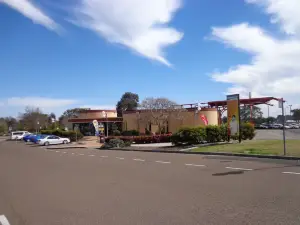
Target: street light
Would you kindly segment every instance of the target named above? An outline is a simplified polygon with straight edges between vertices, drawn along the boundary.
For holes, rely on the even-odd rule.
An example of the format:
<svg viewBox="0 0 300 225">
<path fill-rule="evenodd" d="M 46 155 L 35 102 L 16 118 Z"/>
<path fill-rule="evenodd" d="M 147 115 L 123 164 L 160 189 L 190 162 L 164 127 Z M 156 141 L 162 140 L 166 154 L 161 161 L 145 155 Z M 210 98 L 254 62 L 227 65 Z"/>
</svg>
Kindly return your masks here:
<svg viewBox="0 0 300 225">
<path fill-rule="evenodd" d="M 102 117 L 105 117 L 106 119 L 106 135 L 108 138 L 108 122 L 107 113 L 104 111 L 102 111 Z"/>
</svg>

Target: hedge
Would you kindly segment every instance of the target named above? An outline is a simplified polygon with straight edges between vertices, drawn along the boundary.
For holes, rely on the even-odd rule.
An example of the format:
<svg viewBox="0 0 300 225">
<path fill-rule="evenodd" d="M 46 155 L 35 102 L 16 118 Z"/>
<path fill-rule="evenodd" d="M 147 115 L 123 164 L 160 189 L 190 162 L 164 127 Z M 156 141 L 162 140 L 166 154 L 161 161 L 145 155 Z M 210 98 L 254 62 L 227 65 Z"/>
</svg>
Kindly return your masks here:
<svg viewBox="0 0 300 225">
<path fill-rule="evenodd" d="M 139 136 L 140 135 L 139 131 L 135 130 L 127 130 L 129 131 L 124 131 L 120 134 L 123 136 Z M 116 134 L 115 136 L 117 136 Z"/>
<path fill-rule="evenodd" d="M 152 135 L 136 136 L 108 136 L 110 137 L 106 138 L 106 142 L 108 142 L 113 139 L 118 139 L 122 140 L 126 142 L 126 141 L 135 142 L 136 144 L 153 143 L 162 143 L 171 142 L 171 134 L 163 134 L 161 135 L 156 135 L 150 136 Z"/>
<path fill-rule="evenodd" d="M 227 130 L 227 125 L 223 125 L 219 126 L 210 125 L 205 127 L 187 128 L 182 128 L 177 132 L 172 135 L 171 139 L 172 143 L 176 145 L 189 144 L 197 144 L 206 142 L 210 143 L 214 143 L 223 141 L 227 141 L 228 136 L 227 138 L 228 133 Z M 255 136 L 255 130 L 253 125 L 249 123 L 242 123 L 240 127 L 241 131 L 241 139 L 244 140 L 248 140 L 246 139 L 252 140 Z M 232 136 L 231 138 L 235 140 L 238 139 L 238 136 Z"/>
<path fill-rule="evenodd" d="M 41 130 L 41 134 L 55 135 L 60 137 L 64 137 L 68 138 L 72 141 L 76 141 L 76 135 L 77 136 L 77 140 L 81 139 L 82 137 L 83 139 L 83 134 L 79 132 L 77 132 L 77 135 L 75 131 L 66 131 L 60 130 L 54 129 L 56 130 Z"/>
</svg>

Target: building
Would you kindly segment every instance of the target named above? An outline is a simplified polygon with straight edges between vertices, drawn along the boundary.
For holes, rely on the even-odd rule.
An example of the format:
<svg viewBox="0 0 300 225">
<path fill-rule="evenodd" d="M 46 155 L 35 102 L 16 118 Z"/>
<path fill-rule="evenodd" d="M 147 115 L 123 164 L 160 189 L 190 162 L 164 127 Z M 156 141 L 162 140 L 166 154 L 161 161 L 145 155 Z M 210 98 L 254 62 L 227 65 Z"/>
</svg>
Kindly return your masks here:
<svg viewBox="0 0 300 225">
<path fill-rule="evenodd" d="M 117 117 L 117 111 L 115 110 L 111 110 L 102 109 L 98 110 L 85 110 L 75 115 L 71 118 L 69 118 L 67 124 L 67 128 L 73 130 L 77 128 L 78 128 L 83 135 L 87 136 L 91 135 L 95 135 L 95 129 L 93 123 L 94 119 L 98 121 L 100 130 L 105 134 L 109 133 L 110 135 L 110 131 L 113 130 L 113 126 L 121 128 L 123 119 L 122 117 Z"/>
<path fill-rule="evenodd" d="M 181 109 L 173 110 L 159 110 L 153 111 L 147 110 L 143 110 L 127 111 L 123 112 L 123 130 L 137 130 L 141 133 L 145 133 L 149 132 L 153 133 L 166 132 L 171 132 L 173 133 L 177 131 L 182 127 L 189 127 L 206 126 L 203 118 L 207 118 L 208 125 L 218 125 L 218 112 L 216 108 L 202 108 L 198 111 L 198 107 L 194 107 L 195 105 L 191 104 L 190 107 Z"/>
</svg>

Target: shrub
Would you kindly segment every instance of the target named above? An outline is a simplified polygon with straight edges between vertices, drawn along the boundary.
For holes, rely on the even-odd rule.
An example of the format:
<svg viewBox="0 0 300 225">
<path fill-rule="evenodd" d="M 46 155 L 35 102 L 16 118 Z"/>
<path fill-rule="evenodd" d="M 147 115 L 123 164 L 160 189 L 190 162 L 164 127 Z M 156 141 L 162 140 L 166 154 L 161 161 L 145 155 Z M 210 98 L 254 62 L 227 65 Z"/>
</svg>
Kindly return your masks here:
<svg viewBox="0 0 300 225">
<path fill-rule="evenodd" d="M 176 145 L 185 144 L 197 144 L 202 142 L 205 141 L 206 137 L 206 135 L 205 128 L 201 127 L 194 128 L 190 128 L 186 127 L 188 128 L 182 128 L 177 132 L 171 136 L 171 142 Z"/>
<path fill-rule="evenodd" d="M 221 141 L 227 141 L 228 139 L 228 128 L 227 124 L 222 124 L 220 127 L 220 133 Z"/>
<path fill-rule="evenodd" d="M 122 132 L 122 136 L 139 136 L 139 131 L 135 130 L 127 130 L 129 131 L 124 131 Z"/>
<path fill-rule="evenodd" d="M 244 140 L 248 140 L 246 139 L 252 140 L 255 136 L 255 129 L 253 124 L 249 123 L 242 123 L 240 128 L 241 130 L 241 139 Z"/>
<path fill-rule="evenodd" d="M 118 130 L 114 130 L 113 132 L 113 136 L 121 136 L 121 132 Z"/>
<path fill-rule="evenodd" d="M 101 147 L 104 148 L 108 149 L 111 148 L 121 148 L 126 146 L 127 144 L 128 146 L 128 141 L 125 145 L 125 142 L 123 140 L 119 139 L 111 139 L 107 142 L 105 142 L 105 144 Z"/>
<path fill-rule="evenodd" d="M 209 125 L 205 127 L 206 133 L 206 141 L 210 143 L 220 142 L 222 140 L 221 129 L 219 126 L 215 125 Z"/>
</svg>

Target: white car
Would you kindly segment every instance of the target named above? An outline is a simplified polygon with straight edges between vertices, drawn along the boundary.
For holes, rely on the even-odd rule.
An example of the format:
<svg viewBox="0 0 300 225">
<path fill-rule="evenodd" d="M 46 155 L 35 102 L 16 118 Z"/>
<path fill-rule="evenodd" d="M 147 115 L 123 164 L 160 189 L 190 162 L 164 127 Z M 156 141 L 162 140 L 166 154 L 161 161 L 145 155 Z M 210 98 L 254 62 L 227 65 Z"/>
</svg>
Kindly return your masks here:
<svg viewBox="0 0 300 225">
<path fill-rule="evenodd" d="M 22 140 L 23 137 L 29 134 L 31 134 L 27 131 L 14 131 L 16 132 L 11 132 L 11 140 Z"/>
<path fill-rule="evenodd" d="M 70 139 L 68 138 L 62 138 L 57 136 L 51 135 L 49 136 L 47 136 L 42 139 L 39 139 L 38 142 L 39 145 L 45 145 L 45 146 L 57 144 L 66 144 L 70 143 Z"/>
</svg>

